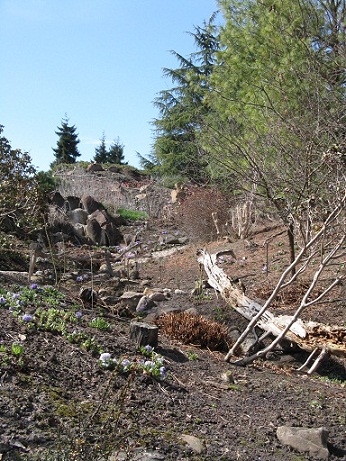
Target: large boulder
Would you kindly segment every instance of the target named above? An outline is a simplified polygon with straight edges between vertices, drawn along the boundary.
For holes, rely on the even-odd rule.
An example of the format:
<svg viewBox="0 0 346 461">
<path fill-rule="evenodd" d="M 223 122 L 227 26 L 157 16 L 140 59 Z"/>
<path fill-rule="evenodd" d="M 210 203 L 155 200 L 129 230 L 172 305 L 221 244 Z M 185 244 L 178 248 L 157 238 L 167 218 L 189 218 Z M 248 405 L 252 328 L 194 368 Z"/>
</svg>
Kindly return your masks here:
<svg viewBox="0 0 346 461">
<path fill-rule="evenodd" d="M 85 225 L 87 223 L 88 213 L 84 210 L 81 208 L 77 208 L 67 213 L 67 215 L 69 219 L 72 224 L 81 224 Z"/>
<path fill-rule="evenodd" d="M 65 201 L 64 197 L 57 191 L 55 191 L 50 194 L 48 198 L 48 202 L 53 205 L 58 206 L 56 207 L 62 208 L 64 207 Z"/>
<path fill-rule="evenodd" d="M 119 244 L 122 240 L 122 235 L 118 228 L 117 227 L 113 222 L 107 222 L 102 228 L 105 234 L 106 240 L 106 245 L 108 245 L 113 246 Z"/>
<path fill-rule="evenodd" d="M 67 196 L 65 200 L 65 205 L 66 211 L 70 211 L 80 208 L 80 198 L 76 196 Z"/>
<path fill-rule="evenodd" d="M 97 220 L 93 218 L 94 219 L 88 220 L 88 221 L 85 228 L 85 234 L 87 238 L 88 238 L 94 243 L 98 245 L 104 245 L 105 243 L 105 234 Z"/>
<path fill-rule="evenodd" d="M 91 214 L 97 210 L 101 210 L 105 207 L 99 202 L 89 195 L 83 195 L 80 201 L 84 210 L 90 215 Z"/>
</svg>

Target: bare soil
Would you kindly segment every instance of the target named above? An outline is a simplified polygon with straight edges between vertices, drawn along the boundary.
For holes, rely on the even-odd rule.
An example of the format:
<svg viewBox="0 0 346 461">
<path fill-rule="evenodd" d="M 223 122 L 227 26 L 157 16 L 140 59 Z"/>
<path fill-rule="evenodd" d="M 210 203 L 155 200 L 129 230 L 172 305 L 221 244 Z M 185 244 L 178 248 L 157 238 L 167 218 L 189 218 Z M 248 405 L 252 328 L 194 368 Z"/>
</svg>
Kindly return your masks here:
<svg viewBox="0 0 346 461">
<path fill-rule="evenodd" d="M 197 344 L 187 344 L 160 333 L 156 352 L 163 356 L 168 375 L 163 381 L 139 372 L 121 373 L 100 367 L 98 350 L 88 350 L 67 340 L 65 336 L 56 331 L 31 329 L 8 309 L 0 306 L 1 324 L 0 343 L 8 349 L 14 343 L 22 344 L 25 350 L 19 360 L 4 361 L 5 353 L 0 353 L 0 460 L 76 460 L 80 461 L 117 460 L 149 460 L 296 461 L 314 459 L 307 453 L 300 453 L 281 444 L 275 435 L 278 426 L 325 427 L 329 432 L 330 460 L 346 460 L 346 369 L 344 359 L 329 358 L 313 376 L 293 371 L 304 361 L 304 354 L 273 354 L 270 360 L 256 362 L 244 368 L 224 362 L 225 352 L 203 349 Z M 245 328 L 246 322 L 209 289 L 201 297 L 191 297 L 190 292 L 202 275 L 196 257 L 197 245 L 190 245 L 169 257 L 157 259 L 139 265 L 140 283 L 146 279 L 151 287 L 170 288 L 173 293 L 171 299 L 158 305 L 161 310 L 184 310 L 195 307 L 197 313 L 229 327 Z M 241 242 L 226 243 L 214 242 L 205 245 L 209 251 L 232 247 L 238 259 L 234 262 L 225 261 L 223 267 L 230 276 L 242 280 L 249 296 L 258 299 L 265 299 L 288 260 L 288 251 L 284 234 L 271 240 L 267 257 L 265 242 L 279 231 L 275 229 L 256 234 L 248 246 Z M 119 316 L 117 312 L 100 304 L 82 306 L 78 295 L 81 284 L 74 282 L 59 285 L 66 297 L 55 307 L 64 311 L 81 311 L 82 317 L 71 328 L 83 333 L 105 352 L 120 360 L 124 358 L 137 362 L 142 358 L 129 336 L 130 317 Z M 345 325 L 345 306 L 341 302 L 309 310 L 304 316 L 325 323 Z M 277 302 L 274 308 L 279 313 L 292 312 L 303 286 L 298 285 Z M 13 292 L 20 291 L 19 285 L 28 286 L 24 274 L 1 274 L 1 288 Z M 88 325 L 92 319 L 102 316 L 111 325 L 108 332 Z M 196 436 L 202 444 L 201 450 L 192 448 L 182 439 L 183 435 Z M 22 257 L 2 268 L 25 271 Z M 22 311 L 34 315 L 38 304 L 29 304 Z M 163 227 L 152 228 L 147 237 L 162 233 Z M 94 283 L 94 289 L 106 286 L 108 282 Z M 134 284 L 125 288 L 140 290 Z M 221 377 L 228 371 L 228 382 Z M 182 290 L 182 294 L 173 294 L 176 289 Z M 269 261 L 268 271 L 262 271 Z"/>
</svg>

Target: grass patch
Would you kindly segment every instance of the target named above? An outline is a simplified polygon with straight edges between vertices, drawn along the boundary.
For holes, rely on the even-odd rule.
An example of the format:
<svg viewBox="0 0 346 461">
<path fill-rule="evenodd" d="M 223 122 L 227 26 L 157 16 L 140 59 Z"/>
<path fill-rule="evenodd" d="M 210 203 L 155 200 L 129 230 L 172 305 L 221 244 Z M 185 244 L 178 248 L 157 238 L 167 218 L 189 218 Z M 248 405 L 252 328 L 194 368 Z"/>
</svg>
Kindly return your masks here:
<svg viewBox="0 0 346 461">
<path fill-rule="evenodd" d="M 124 209 L 121 208 L 117 210 L 117 213 L 125 219 L 133 221 L 141 220 L 144 219 L 148 219 L 148 214 L 145 212 L 141 211 Z"/>
</svg>

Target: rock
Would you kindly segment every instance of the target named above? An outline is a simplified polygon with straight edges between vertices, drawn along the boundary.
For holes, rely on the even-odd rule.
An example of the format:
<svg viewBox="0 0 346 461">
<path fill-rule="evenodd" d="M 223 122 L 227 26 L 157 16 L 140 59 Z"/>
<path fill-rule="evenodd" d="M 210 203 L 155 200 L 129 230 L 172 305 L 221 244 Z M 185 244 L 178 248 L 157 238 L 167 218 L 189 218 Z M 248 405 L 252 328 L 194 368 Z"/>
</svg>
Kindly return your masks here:
<svg viewBox="0 0 346 461">
<path fill-rule="evenodd" d="M 71 223 L 74 224 L 80 224 L 85 225 L 87 221 L 88 215 L 88 213 L 84 210 L 81 208 L 77 208 L 73 210 L 68 212 L 68 217 Z"/>
<path fill-rule="evenodd" d="M 83 224 L 77 223 L 73 225 L 73 227 L 76 233 L 79 237 L 84 238 L 85 236 L 85 226 Z"/>
<path fill-rule="evenodd" d="M 108 171 L 114 173 L 118 173 L 120 172 L 120 168 L 116 166 L 110 166 L 108 169 Z"/>
<path fill-rule="evenodd" d="M 159 302 L 166 301 L 167 299 L 163 292 L 155 292 L 149 295 L 149 300 L 155 302 Z"/>
<path fill-rule="evenodd" d="M 183 434 L 181 437 L 182 440 L 187 443 L 188 446 L 195 452 L 199 454 L 202 454 L 206 450 L 204 442 L 202 441 L 198 438 L 194 436 Z"/>
<path fill-rule="evenodd" d="M 258 342 L 258 338 L 251 332 L 239 346 L 238 350 L 237 348 L 237 353 L 240 355 L 247 355 L 252 354 L 256 352 L 260 349 L 260 343 Z M 237 334 L 238 334 L 236 329 L 233 333 L 232 336 L 236 339 L 238 339 Z"/>
<path fill-rule="evenodd" d="M 174 245 L 175 244 L 180 245 L 184 245 L 188 242 L 188 238 L 186 237 L 179 237 L 172 234 L 164 234 L 159 237 L 159 243 L 162 244 Z"/>
<path fill-rule="evenodd" d="M 316 459 L 328 460 L 329 454 L 327 446 L 329 432 L 323 427 L 317 428 L 306 428 L 300 427 L 280 426 L 277 430 L 277 436 L 281 443 L 292 447 L 299 451 L 307 452 Z"/>
<path fill-rule="evenodd" d="M 88 195 L 83 195 L 80 201 L 84 210 L 90 215 L 91 214 L 97 210 L 101 210 L 104 209 L 103 205 L 99 202 L 95 200 L 92 196 Z"/>
<path fill-rule="evenodd" d="M 172 203 L 176 203 L 179 201 L 184 199 L 186 195 L 186 193 L 181 189 L 175 189 L 171 191 L 171 201 Z"/>
<path fill-rule="evenodd" d="M 86 236 L 87 237 L 94 243 L 98 245 L 102 245 L 104 242 L 104 234 L 102 231 L 101 227 L 95 218 L 89 220 L 85 228 L 85 232 Z"/>
<path fill-rule="evenodd" d="M 89 214 L 89 220 L 94 219 L 98 222 L 101 227 L 105 226 L 108 222 L 110 222 L 111 217 L 108 214 L 106 210 L 102 210 L 98 209 L 93 212 L 94 213 Z"/>
<path fill-rule="evenodd" d="M 136 312 L 141 312 L 147 309 L 148 309 L 149 298 L 145 295 L 141 297 L 138 303 L 136 308 Z"/>
<path fill-rule="evenodd" d="M 92 304 L 96 302 L 97 297 L 97 293 L 91 288 L 84 288 L 82 287 L 79 293 L 79 296 L 83 303 L 90 303 Z"/>
<path fill-rule="evenodd" d="M 195 307 L 191 307 L 184 311 L 185 313 L 194 315 L 198 315 L 198 312 L 196 308 Z"/>
<path fill-rule="evenodd" d="M 66 211 L 71 211 L 75 209 L 80 208 L 80 198 L 76 196 L 67 196 L 65 201 L 65 205 Z"/>
<path fill-rule="evenodd" d="M 97 163 L 91 163 L 93 164 L 89 164 L 86 169 L 87 172 L 93 172 L 104 171 L 104 169 L 101 164 Z"/>
<path fill-rule="evenodd" d="M 113 306 L 118 303 L 119 299 L 118 297 L 109 295 L 105 295 L 105 296 L 100 297 L 101 301 L 106 305 L 109 306 Z"/>
<path fill-rule="evenodd" d="M 177 289 L 173 292 L 177 295 L 185 295 L 186 293 L 185 291 L 180 289 Z"/>
<path fill-rule="evenodd" d="M 143 293 L 134 292 L 130 291 L 127 291 L 122 294 L 120 298 L 120 302 L 122 306 L 128 305 L 131 308 L 136 308 L 140 299 L 142 298 L 143 294 Z"/>
<path fill-rule="evenodd" d="M 57 191 L 56 191 L 49 195 L 48 200 L 51 204 L 55 205 L 60 208 L 63 208 L 65 203 L 65 200 L 61 194 Z"/>
<path fill-rule="evenodd" d="M 113 219 L 112 222 L 110 222 L 106 223 L 103 227 L 104 232 L 106 236 L 107 244 L 111 246 L 117 245 L 121 240 L 122 239 L 122 235 L 115 223 Z"/>
</svg>

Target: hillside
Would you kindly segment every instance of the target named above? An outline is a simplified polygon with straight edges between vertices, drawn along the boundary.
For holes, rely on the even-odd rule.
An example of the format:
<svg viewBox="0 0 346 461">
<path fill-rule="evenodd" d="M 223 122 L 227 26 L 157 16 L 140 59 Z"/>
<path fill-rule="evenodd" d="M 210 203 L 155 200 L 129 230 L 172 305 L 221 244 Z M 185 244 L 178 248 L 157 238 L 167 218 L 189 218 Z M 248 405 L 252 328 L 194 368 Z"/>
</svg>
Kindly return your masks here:
<svg viewBox="0 0 346 461">
<path fill-rule="evenodd" d="M 121 257 L 125 243 L 109 248 L 112 274 L 106 271 L 104 248 L 66 243 L 53 268 L 49 257 L 38 261 L 31 282 L 27 282 L 28 256 L 27 242 L 16 241 L 16 258 L 3 258 L 1 275 L 0 386 L 0 460 L 142 461 L 153 460 L 291 461 L 323 459 L 325 452 L 314 455 L 282 445 L 277 436 L 277 427 L 325 428 L 329 432 L 328 447 L 330 460 L 346 460 L 346 438 L 345 359 L 329 357 L 312 376 L 295 371 L 305 360 L 307 353 L 278 351 L 245 367 L 238 367 L 223 361 L 227 349 L 214 339 L 222 332 L 228 341 L 230 331 L 245 329 L 246 321 L 229 306 L 207 285 L 201 293 L 191 295 L 196 283 L 205 277 L 197 261 L 196 252 L 201 246 L 209 251 L 232 250 L 236 258 L 220 263 L 230 278 L 240 278 L 250 298 L 265 300 L 288 261 L 289 253 L 286 238 L 277 222 L 263 217 L 256 222 L 247 241 L 232 239 L 217 241 L 212 221 L 207 223 L 196 203 L 209 215 L 218 202 L 200 201 L 202 191 L 195 189 L 185 192 L 190 201 L 177 204 L 169 215 L 158 213 L 146 221 L 128 223 L 120 228 L 122 233 L 140 231 L 140 245 L 131 251 L 131 256 Z M 130 334 L 130 323 L 135 320 L 153 324 L 162 322 L 155 351 L 139 350 Z M 345 325 L 345 309 L 342 301 L 312 308 L 304 313 L 305 318 L 329 324 Z M 304 289 L 304 278 L 273 306 L 276 313 L 291 313 Z M 162 297 L 142 312 L 135 312 L 138 301 L 143 293 L 160 293 Z M 201 348 L 201 334 L 190 341 L 196 329 L 191 319 L 205 319 L 206 338 Z M 171 192 L 162 188 L 162 204 L 166 204 Z M 343 287 L 338 287 L 334 297 L 343 299 Z M 184 318 L 172 315 L 187 310 L 190 314 Z M 135 185 L 134 196 L 142 185 Z M 197 214 L 204 221 L 197 225 Z M 150 184 L 156 195 L 159 188 Z M 171 327 L 163 319 L 169 317 Z"/>
</svg>

